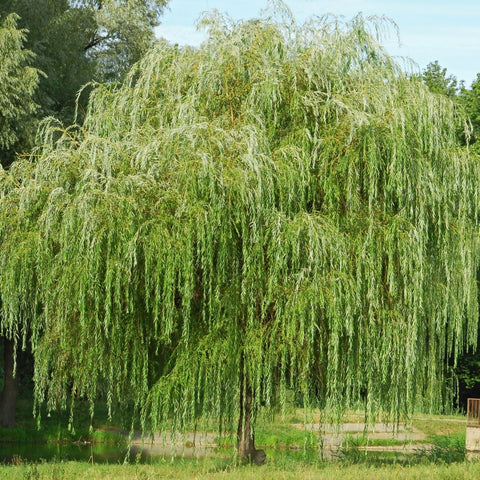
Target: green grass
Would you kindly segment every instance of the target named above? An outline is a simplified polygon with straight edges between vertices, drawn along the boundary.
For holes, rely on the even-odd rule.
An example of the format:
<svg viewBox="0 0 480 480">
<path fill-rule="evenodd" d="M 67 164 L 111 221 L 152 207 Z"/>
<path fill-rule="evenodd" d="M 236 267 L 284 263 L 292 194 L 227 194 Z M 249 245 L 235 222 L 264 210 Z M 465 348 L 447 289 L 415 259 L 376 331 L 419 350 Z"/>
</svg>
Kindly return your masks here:
<svg viewBox="0 0 480 480">
<path fill-rule="evenodd" d="M 409 440 L 401 440 L 393 437 L 389 438 L 370 438 L 367 436 L 357 436 L 347 435 L 346 439 L 345 444 L 348 445 L 359 447 L 375 446 L 382 447 L 402 446 L 410 444 L 412 442 Z M 424 443 L 424 441 L 420 442 L 415 441 L 415 443 Z"/>
<path fill-rule="evenodd" d="M 412 420 L 412 425 L 424 433 L 430 438 L 434 438 L 439 435 L 455 435 L 461 433 L 465 434 L 466 428 L 466 417 L 458 415 L 454 417 L 452 416 L 444 417 L 425 415 L 422 416 L 415 416 Z"/>
<path fill-rule="evenodd" d="M 291 447 L 296 448 L 309 448 L 316 447 L 318 438 L 318 435 L 292 426 L 290 424 L 277 422 L 279 423 L 269 423 L 264 425 L 260 425 L 256 430 L 256 443 L 260 446 L 276 448 L 287 448 Z"/>
<path fill-rule="evenodd" d="M 287 480 L 293 479 L 320 480 L 329 480 L 339 478 L 343 480 L 398 480 L 453 479 L 476 480 L 480 477 L 480 463 L 457 463 L 449 465 L 437 465 L 433 464 L 412 466 L 393 465 L 373 467 L 368 465 L 344 465 L 337 463 L 320 464 L 316 465 L 294 464 L 283 466 L 269 464 L 261 467 L 239 466 L 237 467 L 209 460 L 200 461 L 167 461 L 153 465 L 94 465 L 77 462 L 0 466 L 0 477 L 4 480 L 118 480 L 148 480 L 169 479 L 186 480 L 219 479 L 238 480 L 242 479 Z"/>
<path fill-rule="evenodd" d="M 73 420 L 73 428 L 68 428 L 70 420 L 68 412 L 52 412 L 42 411 L 40 421 L 36 420 L 32 415 L 33 401 L 31 397 L 31 392 L 27 392 L 17 403 L 16 427 L 12 429 L 6 429 L 0 428 L 0 443 L 56 444 L 63 444 L 80 442 L 101 443 L 112 445 L 125 445 L 125 439 L 121 432 L 122 428 L 114 425 L 121 425 L 120 419 L 115 419 L 115 424 L 108 421 L 106 407 L 100 403 L 97 407 L 92 425 L 93 429 L 90 429 L 90 418 L 89 407 L 86 402 L 78 402 Z"/>
</svg>

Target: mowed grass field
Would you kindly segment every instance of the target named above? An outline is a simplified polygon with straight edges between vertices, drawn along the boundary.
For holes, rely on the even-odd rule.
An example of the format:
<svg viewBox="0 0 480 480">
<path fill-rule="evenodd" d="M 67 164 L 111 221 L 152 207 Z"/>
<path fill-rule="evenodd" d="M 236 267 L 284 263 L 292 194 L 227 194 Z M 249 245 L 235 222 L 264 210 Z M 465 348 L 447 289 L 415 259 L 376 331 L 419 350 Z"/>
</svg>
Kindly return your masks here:
<svg viewBox="0 0 480 480">
<path fill-rule="evenodd" d="M 339 479 L 346 480 L 390 480 L 403 479 L 408 480 L 453 479 L 478 480 L 480 476 L 480 462 L 465 462 L 446 465 L 431 464 L 411 466 L 391 465 L 387 466 L 345 465 L 339 463 L 318 465 L 317 466 L 296 464 L 283 467 L 267 465 L 261 466 L 239 466 L 235 467 L 223 465 L 213 462 L 203 460 L 199 462 L 188 462 L 160 463 L 153 465 L 93 465 L 86 463 L 73 462 L 52 464 L 5 466 L 0 467 L 0 479 L 5 480 L 60 480 L 149 480 L 164 479 L 189 480 L 193 479 L 264 480 L 292 480 L 296 479 L 327 480 Z"/>
</svg>

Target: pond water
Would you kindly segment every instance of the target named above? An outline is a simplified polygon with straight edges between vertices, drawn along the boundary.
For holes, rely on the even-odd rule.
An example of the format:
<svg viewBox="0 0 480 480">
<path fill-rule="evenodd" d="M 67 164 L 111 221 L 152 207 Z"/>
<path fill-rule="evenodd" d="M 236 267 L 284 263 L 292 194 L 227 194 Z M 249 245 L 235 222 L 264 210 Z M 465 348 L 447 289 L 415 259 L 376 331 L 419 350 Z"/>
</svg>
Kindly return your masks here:
<svg viewBox="0 0 480 480">
<path fill-rule="evenodd" d="M 38 444 L 16 443 L 0 443 L 0 463 L 7 464 L 22 462 L 63 461 L 88 461 L 98 463 L 123 463 L 125 459 L 127 451 L 117 446 L 98 444 L 94 445 L 88 444 Z"/>
<path fill-rule="evenodd" d="M 174 457 L 178 458 L 189 459 L 212 457 L 225 460 L 231 459 L 234 453 L 228 449 L 220 451 L 213 447 L 194 449 L 189 446 L 179 450 L 164 446 L 144 444 L 132 444 L 129 453 L 126 448 L 113 445 L 97 444 L 42 444 L 0 443 L 0 464 L 35 463 L 47 462 L 76 461 L 98 463 L 121 464 L 126 462 L 133 463 L 153 463 Z M 318 459 L 318 452 L 312 450 L 307 452 L 301 450 L 297 450 L 266 448 L 267 459 L 273 460 L 277 458 L 303 460 L 308 456 L 310 460 Z"/>
<path fill-rule="evenodd" d="M 131 445 L 129 458 L 126 448 L 99 444 L 95 445 L 79 445 L 75 444 L 53 445 L 37 445 L 0 443 L 0 464 L 35 463 L 47 462 L 76 461 L 99 463 L 121 464 L 126 461 L 130 463 L 153 463 L 172 458 L 172 452 L 177 459 L 192 459 L 210 457 L 215 457 L 219 460 L 229 462 L 233 457 L 233 452 L 224 450 L 220 451 L 214 448 L 197 451 L 187 448 L 183 452 L 161 451 L 157 448 L 152 448 L 147 445 L 143 447 L 138 445 Z M 314 461 L 319 459 L 318 452 L 312 451 L 266 448 L 267 460 L 277 463 L 281 461 L 304 460 Z"/>
<path fill-rule="evenodd" d="M 78 461 L 96 463 L 121 464 L 126 462 L 133 463 L 153 463 L 174 457 L 186 459 L 213 457 L 227 461 L 232 458 L 232 451 L 219 451 L 215 448 L 205 447 L 197 449 L 185 447 L 180 450 L 172 449 L 172 445 L 166 446 L 153 445 L 146 443 L 132 443 L 129 453 L 125 447 L 103 444 L 44 444 L 0 443 L 0 464 L 37 463 L 45 462 Z M 316 462 L 321 461 L 340 461 L 357 462 L 366 460 L 366 452 L 355 449 L 351 451 L 324 451 L 322 455 L 317 449 L 266 448 L 267 461 L 275 463 L 281 462 L 298 461 Z M 401 452 L 389 451 L 372 451 L 367 453 L 370 462 L 381 461 L 381 463 L 409 463 L 418 461 L 414 453 L 406 451 Z"/>
</svg>

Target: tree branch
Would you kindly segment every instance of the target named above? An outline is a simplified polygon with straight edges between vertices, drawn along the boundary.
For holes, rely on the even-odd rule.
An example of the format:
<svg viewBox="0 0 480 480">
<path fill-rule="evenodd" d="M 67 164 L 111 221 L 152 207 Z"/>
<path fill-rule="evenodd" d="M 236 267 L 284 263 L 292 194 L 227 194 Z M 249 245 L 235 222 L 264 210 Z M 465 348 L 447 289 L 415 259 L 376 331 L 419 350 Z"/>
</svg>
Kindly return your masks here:
<svg viewBox="0 0 480 480">
<path fill-rule="evenodd" d="M 95 32 L 92 37 L 90 41 L 84 46 L 84 51 L 86 52 L 90 49 L 96 46 L 106 39 L 108 37 L 102 36 L 97 36 L 96 33 L 98 32 Z"/>
</svg>

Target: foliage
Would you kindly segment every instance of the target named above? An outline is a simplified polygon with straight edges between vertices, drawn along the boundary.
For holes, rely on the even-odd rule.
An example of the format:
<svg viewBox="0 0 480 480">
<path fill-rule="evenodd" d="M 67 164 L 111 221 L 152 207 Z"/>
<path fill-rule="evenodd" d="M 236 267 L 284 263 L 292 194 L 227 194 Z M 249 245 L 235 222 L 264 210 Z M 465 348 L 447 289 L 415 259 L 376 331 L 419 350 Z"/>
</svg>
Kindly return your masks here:
<svg viewBox="0 0 480 480">
<path fill-rule="evenodd" d="M 476 342 L 478 317 L 476 276 L 478 244 L 477 233 L 478 163 L 455 143 L 455 107 L 444 97 L 431 94 L 421 82 L 408 78 L 379 45 L 377 35 L 386 25 L 378 19 L 358 16 L 346 24 L 325 16 L 300 27 L 281 3 L 274 15 L 237 24 L 215 13 L 202 19 L 210 35 L 200 49 L 180 48 L 161 41 L 131 72 L 122 87 L 98 86 L 92 94 L 84 125 L 59 132 L 55 123 L 45 124 L 35 163 L 19 162 L 0 178 L 0 295 L 2 299 L 2 332 L 22 342 L 30 330 L 35 362 L 36 402 L 65 408 L 70 398 L 106 396 L 109 406 L 130 405 L 145 427 L 183 429 L 200 417 L 219 419 L 219 431 L 232 430 L 241 407 L 239 397 L 240 376 L 246 375 L 253 392 L 254 410 L 285 406 L 288 389 L 301 393 L 305 405 L 323 406 L 334 416 L 353 403 L 364 401 L 370 420 L 382 409 L 397 418 L 424 398 L 424 408 L 438 409 L 451 398 L 445 385 L 446 361 Z"/>
<path fill-rule="evenodd" d="M 0 68 L 0 158 L 2 167 L 8 168 L 17 156 L 31 151 L 34 144 L 39 121 L 42 117 L 53 116 L 66 124 L 83 119 L 83 108 L 88 98 L 89 89 L 82 86 L 93 80 L 102 81 L 116 81 L 121 79 L 125 73 L 145 52 L 152 45 L 154 34 L 153 29 L 158 23 L 158 19 L 168 0 L 118 1 L 111 0 L 87 1 L 51 0 L 3 0 L 0 4 L 0 15 L 7 15 L 5 26 L 0 26 L 0 52 L 2 64 Z M 37 70 L 28 66 L 32 64 L 46 74 L 39 79 Z M 7 397 L 2 395 L 1 412 L 7 412 L 4 402 Z M 17 20 L 22 30 L 14 30 Z M 24 44 L 36 55 L 22 48 Z M 78 98 L 80 89 L 83 95 Z"/>
<path fill-rule="evenodd" d="M 95 71 L 93 63 L 86 56 L 82 48 L 88 41 L 87 29 L 91 22 L 90 15 L 78 10 L 71 9 L 67 0 L 40 0 L 33 2 L 26 0 L 8 0 L 3 2 L 1 9 L 6 12 L 16 12 L 20 17 L 20 24 L 23 28 L 28 29 L 27 46 L 36 54 L 35 65 L 47 75 L 41 79 L 37 100 L 41 107 L 40 117 L 49 115 L 53 115 L 71 123 L 73 119 L 73 114 L 77 92 L 81 86 L 94 78 Z"/>
<path fill-rule="evenodd" d="M 433 445 L 430 449 L 425 450 L 424 454 L 428 461 L 439 463 L 446 463 L 461 462 L 465 460 L 466 453 L 465 440 L 465 434 L 463 431 L 461 434 L 445 436 L 438 436 L 433 439 Z"/>
<path fill-rule="evenodd" d="M 466 111 L 473 126 L 471 142 L 475 151 L 478 153 L 480 146 L 478 140 L 480 137 L 480 74 L 477 74 L 477 79 L 472 84 L 470 89 L 462 89 L 460 97 Z"/>
<path fill-rule="evenodd" d="M 35 99 L 41 108 L 35 118 L 33 109 L 27 110 L 29 130 L 22 142 L 17 145 L 16 152 L 31 150 L 39 119 L 51 115 L 68 125 L 74 121 L 77 94 L 84 85 L 92 81 L 117 81 L 123 78 L 126 72 L 150 47 L 154 39 L 154 28 L 159 22 L 159 18 L 168 0 L 117 1 L 111 0 L 84 0 L 80 1 L 58 0 L 2 0 L 0 7 L 0 16 L 14 12 L 20 16 L 19 24 L 22 29 L 22 40 L 28 49 L 35 53 L 35 57 L 26 54 L 36 68 L 47 74 L 41 78 Z M 24 92 L 21 97 L 27 101 L 31 96 L 35 80 L 33 71 L 24 77 Z M 80 103 L 80 108 L 85 105 L 88 96 L 85 92 Z M 11 151 L 8 162 L 12 162 L 15 154 Z M 19 65 L 26 61 L 19 56 Z"/>
<path fill-rule="evenodd" d="M 5 165 L 8 151 L 15 146 L 29 129 L 29 122 L 37 107 L 32 98 L 37 87 L 39 76 L 39 71 L 31 66 L 34 56 L 31 51 L 24 48 L 26 32 L 17 28 L 18 17 L 13 14 L 0 18 L 0 149 L 0 159 L 2 166 Z"/>
<path fill-rule="evenodd" d="M 455 98 L 459 91 L 459 87 L 457 79 L 452 75 L 447 75 L 447 69 L 441 67 L 438 61 L 436 61 L 428 64 L 422 74 L 422 78 L 425 83 L 433 93 L 438 93 L 443 94 L 452 99 Z"/>
<path fill-rule="evenodd" d="M 99 73 L 97 80 L 103 81 L 110 80 L 121 80 L 134 63 L 138 61 L 152 45 L 154 38 L 154 28 L 159 25 L 159 19 L 168 0 L 138 0 L 134 2 L 130 0 L 72 0 L 71 3 L 74 8 L 87 13 L 92 20 L 88 30 L 89 38 L 84 48 L 88 56 L 94 60 L 97 66 Z"/>
<path fill-rule="evenodd" d="M 467 125 L 459 123 L 457 127 L 459 138 L 464 145 L 468 144 L 477 154 L 480 145 L 476 144 L 480 134 L 480 77 L 473 82 L 470 88 L 466 88 L 463 81 L 459 82 L 453 75 L 447 75 L 447 69 L 441 67 L 437 61 L 429 64 L 422 74 L 422 80 L 429 88 L 433 93 L 445 95 L 456 103 L 457 107 L 464 111 L 464 116 L 468 120 Z"/>
<path fill-rule="evenodd" d="M 455 373 L 459 383 L 459 388 L 458 403 L 460 408 L 466 411 L 467 405 L 467 399 L 470 397 L 478 397 L 480 393 L 480 356 L 476 353 L 467 353 L 460 357 Z"/>
<path fill-rule="evenodd" d="M 459 358 L 457 367 L 455 370 L 455 376 L 458 382 L 458 392 L 455 399 L 457 408 L 461 411 L 466 412 L 467 410 L 467 403 L 469 398 L 478 398 L 480 395 L 480 357 L 478 353 L 467 353 Z"/>
<path fill-rule="evenodd" d="M 442 68 L 436 60 L 427 66 L 422 75 L 423 81 L 433 93 L 442 94 L 452 99 L 456 104 L 458 108 L 463 110 L 468 120 L 466 125 L 460 122 L 457 127 L 459 141 L 478 154 L 480 146 L 477 141 L 480 135 L 480 76 L 469 88 L 465 87 L 463 81 L 459 83 L 455 77 L 447 74 L 447 68 Z M 478 396 L 480 385 L 480 356 L 475 351 L 463 354 L 460 358 L 455 373 L 455 377 L 458 381 L 457 401 L 459 408 L 466 409 L 466 401 L 469 396 Z"/>
<path fill-rule="evenodd" d="M 284 450 L 289 448 L 301 450 L 305 449 L 314 449 L 316 454 L 318 454 L 318 450 L 316 449 L 318 437 L 318 433 L 303 430 L 291 425 L 277 421 L 276 423 L 263 424 L 256 429 L 256 439 L 259 445 L 277 449 Z"/>
</svg>

